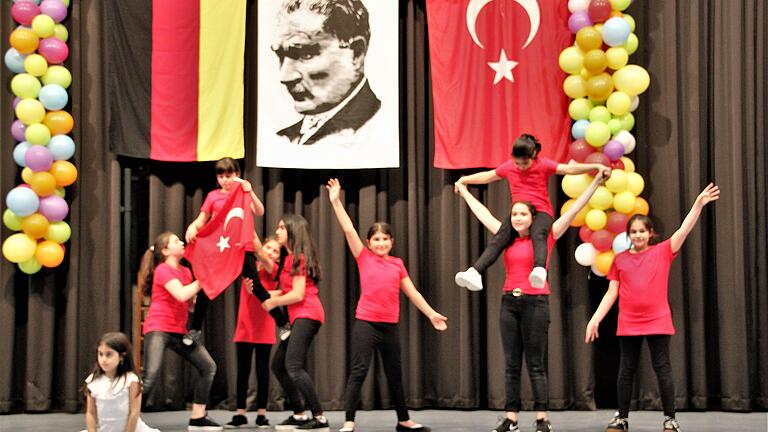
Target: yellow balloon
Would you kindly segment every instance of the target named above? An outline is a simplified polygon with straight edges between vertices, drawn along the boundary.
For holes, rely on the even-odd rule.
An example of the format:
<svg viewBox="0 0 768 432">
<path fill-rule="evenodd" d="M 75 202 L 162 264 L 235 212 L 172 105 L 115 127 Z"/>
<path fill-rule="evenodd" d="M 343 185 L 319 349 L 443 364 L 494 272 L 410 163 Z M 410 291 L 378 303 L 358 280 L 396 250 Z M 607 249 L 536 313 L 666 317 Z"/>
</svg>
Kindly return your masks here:
<svg viewBox="0 0 768 432">
<path fill-rule="evenodd" d="M 44 125 L 40 123 L 36 123 L 28 126 L 25 131 L 25 138 L 27 142 L 33 145 L 47 145 L 51 138 L 51 134 L 49 129 Z"/>
<path fill-rule="evenodd" d="M 581 174 L 573 175 L 565 175 L 561 183 L 562 188 L 565 194 L 571 198 L 576 198 L 584 192 L 592 181 L 592 177 L 585 173 Z"/>
<path fill-rule="evenodd" d="M 10 236 L 3 242 L 2 249 L 3 256 L 10 261 L 14 263 L 18 263 L 26 261 L 34 256 L 37 246 L 37 242 L 26 234 L 22 233 L 17 233 Z"/>
<path fill-rule="evenodd" d="M 558 61 L 562 70 L 569 74 L 575 74 L 580 73 L 583 66 L 583 53 L 576 47 L 572 46 L 564 49 L 560 54 Z"/>
<path fill-rule="evenodd" d="M 613 194 L 604 186 L 599 186 L 589 201 L 589 204 L 592 208 L 602 210 L 606 210 L 612 206 L 613 202 Z"/>
<path fill-rule="evenodd" d="M 584 68 L 588 70 L 592 74 L 598 74 L 604 71 L 607 66 L 607 59 L 606 54 L 602 49 L 596 48 L 588 51 L 584 56 L 583 65 L 584 63 Z"/>
<path fill-rule="evenodd" d="M 30 238 L 37 239 L 44 237 L 47 233 L 49 228 L 49 222 L 46 217 L 38 213 L 35 213 L 23 219 L 22 224 L 22 229 Z"/>
<path fill-rule="evenodd" d="M 627 21 L 630 26 L 630 31 L 633 32 L 635 31 L 636 23 L 633 17 L 632 16 L 625 13 L 622 17 L 625 21 Z"/>
<path fill-rule="evenodd" d="M 650 81 L 650 77 L 647 71 L 639 65 L 627 65 L 616 71 L 612 77 L 615 88 L 626 93 L 631 96 L 639 95 L 649 88 Z"/>
<path fill-rule="evenodd" d="M 614 195 L 613 204 L 613 208 L 618 211 L 625 214 L 629 213 L 634 209 L 636 197 L 631 191 L 625 190 L 627 191 L 620 192 Z"/>
<path fill-rule="evenodd" d="M 570 225 L 570 226 L 575 227 L 579 227 L 585 224 L 586 216 L 590 209 L 589 205 L 586 205 L 580 210 L 574 218 Z M 571 199 L 566 201 L 561 208 L 560 213 L 561 216 L 567 212 L 577 200 Z"/>
<path fill-rule="evenodd" d="M 24 167 L 21 174 L 22 179 L 25 183 L 29 184 L 33 181 L 32 180 L 34 173 L 29 167 Z"/>
<path fill-rule="evenodd" d="M 624 171 L 627 173 L 635 172 L 635 165 L 633 161 L 629 158 L 623 155 L 620 159 L 624 165 Z"/>
<path fill-rule="evenodd" d="M 630 109 L 631 105 L 631 97 L 627 94 L 621 91 L 614 91 L 608 98 L 606 104 L 608 111 L 612 114 L 617 116 L 621 116 L 628 113 Z"/>
<path fill-rule="evenodd" d="M 623 67 L 627 64 L 629 56 L 626 49 L 623 47 L 610 47 L 606 52 L 607 65 L 610 69 L 617 70 Z"/>
<path fill-rule="evenodd" d="M 15 112 L 18 119 L 28 125 L 36 123 L 41 123 L 45 119 L 46 111 L 44 107 L 37 99 L 27 98 L 28 99 L 23 99 L 17 104 Z"/>
<path fill-rule="evenodd" d="M 614 260 L 614 252 L 611 250 L 609 250 L 604 252 L 600 253 L 596 256 L 594 266 L 602 273 L 607 275 L 610 270 L 611 266 Z"/>
<path fill-rule="evenodd" d="M 619 169 L 615 169 L 611 171 L 611 175 L 609 179 L 605 182 L 605 186 L 610 192 L 617 193 L 625 191 L 627 187 L 627 175 L 625 171 Z"/>
<path fill-rule="evenodd" d="M 54 35 L 55 21 L 49 16 L 44 14 L 40 14 L 35 17 L 32 22 L 31 26 L 33 31 L 41 38 L 46 38 Z"/>
<path fill-rule="evenodd" d="M 570 117 L 574 120 L 584 120 L 588 118 L 590 112 L 593 107 L 592 103 L 588 100 L 584 98 L 579 98 L 573 100 L 569 105 L 569 109 L 568 109 Z"/>
<path fill-rule="evenodd" d="M 24 61 L 24 67 L 27 73 L 36 77 L 40 77 L 44 75 L 48 68 L 48 64 L 46 59 L 42 56 L 38 54 L 30 54 Z"/>
<path fill-rule="evenodd" d="M 583 98 L 587 95 L 586 86 L 586 80 L 582 76 L 577 74 L 573 74 L 568 76 L 563 83 L 563 89 L 565 94 L 569 97 L 573 99 Z"/>
<path fill-rule="evenodd" d="M 638 38 L 634 33 L 630 33 L 630 34 L 626 43 L 623 47 L 625 48 L 628 54 L 629 55 L 630 55 L 634 54 L 637 50 L 639 46 L 639 42 Z"/>
<path fill-rule="evenodd" d="M 606 99 L 614 91 L 614 83 L 612 77 L 607 73 L 604 72 L 591 77 L 587 81 L 587 91 L 590 98 L 601 101 Z"/>
<path fill-rule="evenodd" d="M 587 214 L 585 220 L 587 227 L 593 231 L 596 231 L 602 229 L 606 226 L 607 221 L 607 217 L 606 213 L 602 210 L 596 209 L 591 209 Z"/>
<path fill-rule="evenodd" d="M 593 26 L 587 26 L 580 29 L 576 34 L 576 43 L 582 50 L 586 52 L 593 49 L 599 49 L 602 45 L 602 37 L 600 31 Z"/>
<path fill-rule="evenodd" d="M 644 180 L 642 176 L 635 172 L 627 174 L 627 190 L 633 194 L 633 195 L 637 196 L 641 194 L 644 188 Z"/>
<path fill-rule="evenodd" d="M 68 69 L 63 66 L 58 65 L 54 65 L 49 67 L 46 72 L 42 77 L 42 81 L 44 85 L 51 84 L 57 84 L 65 88 L 69 87 L 72 81 L 72 76 Z"/>
<path fill-rule="evenodd" d="M 67 42 L 69 36 L 67 28 L 62 24 L 56 24 L 54 27 L 54 32 L 53 37 L 54 37 L 61 40 L 65 42 Z"/>
<path fill-rule="evenodd" d="M 33 257 L 28 260 L 17 264 L 20 270 L 25 273 L 30 275 L 38 272 L 43 266 L 38 262 L 36 258 Z"/>
<path fill-rule="evenodd" d="M 586 129 L 585 138 L 588 144 L 598 148 L 603 146 L 609 141 L 610 137 L 610 128 L 605 122 L 596 121 L 589 124 Z"/>
<path fill-rule="evenodd" d="M 25 73 L 16 74 L 11 81 L 11 89 L 14 95 L 22 99 L 29 98 L 36 98 L 38 95 L 42 86 L 39 80 L 33 75 Z"/>
</svg>

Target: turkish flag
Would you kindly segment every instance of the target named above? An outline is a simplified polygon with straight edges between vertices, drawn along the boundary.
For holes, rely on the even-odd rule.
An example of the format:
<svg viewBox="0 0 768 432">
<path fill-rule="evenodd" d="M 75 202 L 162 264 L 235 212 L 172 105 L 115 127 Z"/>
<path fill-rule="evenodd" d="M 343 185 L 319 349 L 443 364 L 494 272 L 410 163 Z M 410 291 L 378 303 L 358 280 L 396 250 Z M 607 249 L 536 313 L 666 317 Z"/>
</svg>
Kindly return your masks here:
<svg viewBox="0 0 768 432">
<path fill-rule="evenodd" d="M 246 246 L 254 240 L 254 228 L 250 194 L 243 191 L 241 185 L 237 184 L 222 208 L 198 233 L 196 239 L 187 246 L 185 252 L 185 258 L 190 262 L 194 275 L 200 283 L 205 294 L 212 300 L 222 292 L 241 274 Z"/>
<path fill-rule="evenodd" d="M 427 6 L 434 113 L 435 145 L 434 167 L 452 169 L 481 167 L 494 168 L 509 159 L 513 143 L 523 133 L 534 134 L 542 144 L 542 155 L 561 162 L 566 160 L 570 126 L 567 110 L 569 102 L 561 87 L 566 74 L 560 70 L 558 60 L 560 52 L 573 43 L 573 36 L 568 29 L 567 22 L 569 14 L 565 0 L 427 0 Z"/>
</svg>

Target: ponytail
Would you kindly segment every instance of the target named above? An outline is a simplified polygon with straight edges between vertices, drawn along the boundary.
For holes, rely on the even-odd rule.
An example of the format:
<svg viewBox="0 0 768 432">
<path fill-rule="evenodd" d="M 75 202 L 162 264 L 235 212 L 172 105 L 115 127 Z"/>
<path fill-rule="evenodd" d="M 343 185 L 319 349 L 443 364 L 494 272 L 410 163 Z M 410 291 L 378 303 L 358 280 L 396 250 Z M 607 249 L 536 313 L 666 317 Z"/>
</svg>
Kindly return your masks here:
<svg viewBox="0 0 768 432">
<path fill-rule="evenodd" d="M 157 236 L 153 245 L 148 248 L 142 257 L 137 278 L 137 283 L 141 292 L 147 296 L 151 295 L 154 271 L 155 267 L 166 260 L 161 250 L 167 248 L 170 238 L 174 234 L 170 232 L 164 232 Z"/>
</svg>

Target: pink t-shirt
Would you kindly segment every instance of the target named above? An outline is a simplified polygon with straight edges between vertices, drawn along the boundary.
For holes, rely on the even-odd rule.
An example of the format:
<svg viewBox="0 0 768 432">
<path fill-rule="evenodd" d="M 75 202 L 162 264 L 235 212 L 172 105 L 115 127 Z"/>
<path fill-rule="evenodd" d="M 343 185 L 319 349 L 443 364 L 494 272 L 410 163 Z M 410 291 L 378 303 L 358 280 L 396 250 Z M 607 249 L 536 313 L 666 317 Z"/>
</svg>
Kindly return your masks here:
<svg viewBox="0 0 768 432">
<path fill-rule="evenodd" d="M 504 252 L 503 259 L 506 272 L 504 287 L 504 292 L 510 292 L 519 287 L 525 295 L 546 295 L 550 294 L 548 281 L 546 281 L 544 287 L 540 289 L 532 287 L 528 279 L 533 266 L 534 253 L 533 252 L 533 242 L 529 235 L 525 237 L 518 237 Z M 548 254 L 547 267 L 555 241 L 550 231 L 547 241 Z"/>
<path fill-rule="evenodd" d="M 668 301 L 668 277 L 672 262 L 677 255 L 672 253 L 670 240 L 668 239 L 658 244 L 651 246 L 643 252 L 637 253 L 623 252 L 617 255 L 607 276 L 609 280 L 619 281 L 619 310 L 617 330 L 617 336 L 659 335 L 671 335 L 675 333 Z"/>
<path fill-rule="evenodd" d="M 206 197 L 201 207 L 200 211 L 209 214 L 209 220 L 217 215 L 231 195 L 222 191 L 222 189 L 217 189 L 209 192 Z M 245 244 L 245 251 L 255 251 L 254 247 L 252 243 Z M 251 209 L 244 209 L 245 212 Z"/>
<path fill-rule="evenodd" d="M 291 324 L 298 318 L 306 318 L 318 321 L 324 323 L 325 316 L 323 307 L 320 301 L 316 284 L 311 278 L 306 277 L 304 299 L 300 302 L 288 305 L 288 311 Z M 294 259 L 294 255 L 288 255 L 285 260 L 282 272 L 280 276 L 280 287 L 283 294 L 289 293 L 293 288 L 293 277 L 291 273 Z M 302 275 L 307 276 L 302 257 L 298 275 Z"/>
<path fill-rule="evenodd" d="M 188 302 L 178 301 L 164 286 L 169 282 L 177 278 L 182 285 L 189 285 L 193 280 L 192 273 L 187 267 L 181 266 L 175 268 L 165 263 L 161 263 L 155 268 L 153 276 L 151 301 L 148 313 L 143 324 L 143 335 L 153 331 L 160 331 L 174 333 L 185 334 L 188 314 Z"/>
<path fill-rule="evenodd" d="M 527 170 L 520 170 L 515 164 L 513 159 L 507 160 L 495 169 L 497 175 L 506 179 L 509 185 L 511 196 L 513 201 L 530 201 L 538 211 L 544 212 L 553 217 L 553 209 L 549 198 L 548 189 L 548 183 L 549 177 L 555 174 L 558 163 L 550 159 L 543 157 L 537 157 L 532 164 Z"/>
<path fill-rule="evenodd" d="M 273 344 L 276 342 L 275 331 L 275 323 L 273 318 L 262 307 L 261 303 L 257 297 L 253 294 L 243 285 L 240 290 L 240 299 L 237 323 L 233 340 L 235 342 L 244 342 L 256 344 Z M 258 274 L 261 284 L 267 291 L 274 290 L 277 283 L 274 279 L 273 275 L 269 273 L 264 269 L 260 269 Z M 276 272 L 276 265 L 274 269 Z"/>
<path fill-rule="evenodd" d="M 356 260 L 358 266 L 360 277 L 361 293 L 356 312 L 356 319 L 374 322 L 397 323 L 399 319 L 399 304 L 400 284 L 401 280 L 409 276 L 407 271 L 401 259 L 396 257 L 383 258 L 372 253 L 368 248 L 364 247 Z"/>
</svg>

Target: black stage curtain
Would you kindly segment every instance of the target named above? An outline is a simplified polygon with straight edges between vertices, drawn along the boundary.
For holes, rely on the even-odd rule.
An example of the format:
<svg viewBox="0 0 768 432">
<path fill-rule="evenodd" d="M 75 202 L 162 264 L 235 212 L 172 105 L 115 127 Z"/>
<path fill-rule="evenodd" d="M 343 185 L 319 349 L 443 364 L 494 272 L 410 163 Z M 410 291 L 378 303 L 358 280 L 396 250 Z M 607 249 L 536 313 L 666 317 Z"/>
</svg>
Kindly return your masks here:
<svg viewBox="0 0 768 432">
<path fill-rule="evenodd" d="M 678 406 L 682 409 L 765 410 L 768 406 L 768 279 L 766 128 L 768 35 L 766 5 L 762 0 L 668 2 L 649 0 L 634 3 L 629 11 L 637 20 L 641 47 L 631 60 L 648 68 L 653 82 L 637 113 L 637 151 L 632 155 L 646 181 L 646 195 L 662 236 L 669 236 L 684 217 L 697 193 L 712 179 L 724 190 L 719 202 L 706 210 L 675 264 L 670 279 L 670 297 L 677 334 L 671 341 Z M 267 215 L 256 220 L 258 233 L 271 233 L 283 212 L 298 212 L 308 219 L 320 248 L 325 277 L 319 288 L 328 317 L 317 338 L 309 363 L 326 410 L 342 408 L 350 333 L 358 291 L 356 269 L 331 210 L 322 184 L 331 176 L 341 177 L 349 212 L 361 232 L 377 219 L 392 222 L 396 238 L 394 254 L 403 258 L 417 286 L 434 307 L 449 317 L 449 331 L 437 334 L 415 308 L 403 301 L 401 319 L 405 389 L 409 407 L 503 408 L 503 363 L 498 326 L 499 290 L 504 272 L 500 263 L 490 269 L 486 291 L 474 295 L 453 285 L 453 273 L 467 266 L 480 252 L 488 236 L 452 191 L 452 183 L 463 173 L 432 168 L 432 109 L 424 0 L 401 2 L 401 168 L 357 171 L 306 171 L 255 167 L 255 121 L 247 121 L 245 172 L 266 204 Z M 107 65 L 109 27 L 104 25 L 106 1 L 75 0 L 71 8 L 71 109 L 76 121 L 78 183 L 70 188 L 72 237 L 63 266 L 28 278 L 3 259 L 0 265 L 0 413 L 82 409 L 80 385 L 95 361 L 94 344 L 103 332 L 118 329 L 129 331 L 133 274 L 127 274 L 152 237 L 165 229 L 181 233 L 197 212 L 205 193 L 216 185 L 211 164 L 177 165 L 118 159 L 109 152 L 108 127 L 107 108 L 113 90 L 131 84 L 111 81 Z M 550 268 L 552 286 L 549 349 L 550 397 L 552 409 L 594 409 L 595 383 L 613 359 L 583 342 L 584 327 L 604 286 L 571 258 L 579 239 L 573 231 L 558 243 Z M 220 367 L 211 397 L 213 405 L 232 406 L 235 376 L 233 333 L 237 292 L 231 288 L 211 307 L 205 329 L 205 342 Z M 16 184 L 20 173 L 12 161 L 10 71 L 1 68 L 0 119 L 4 157 L 0 162 L 0 184 L 4 194 Z M 192 373 L 170 352 L 163 384 L 150 403 L 157 408 L 184 408 Z M 660 408 L 657 386 L 646 354 L 636 385 L 636 403 L 639 408 Z M 363 408 L 390 406 L 382 371 L 377 362 L 364 389 Z M 472 190 L 498 215 L 503 215 L 509 199 L 504 183 Z M 1 2 L 0 34 L 8 35 L 15 26 L 10 17 L 11 2 Z M 255 77 L 255 31 L 249 31 L 246 77 Z M 255 119 L 255 82 L 247 80 L 246 116 Z M 550 191 L 558 207 L 564 200 L 555 181 Z M 280 407 L 279 386 L 272 389 L 273 407 Z M 530 388 L 524 387 L 525 409 L 531 409 Z M 249 19 L 255 24 L 255 4 L 251 2 Z"/>
</svg>

